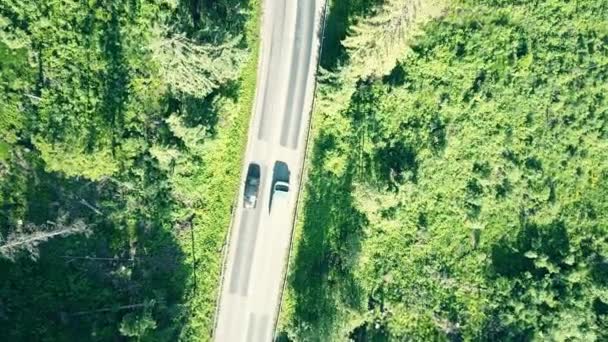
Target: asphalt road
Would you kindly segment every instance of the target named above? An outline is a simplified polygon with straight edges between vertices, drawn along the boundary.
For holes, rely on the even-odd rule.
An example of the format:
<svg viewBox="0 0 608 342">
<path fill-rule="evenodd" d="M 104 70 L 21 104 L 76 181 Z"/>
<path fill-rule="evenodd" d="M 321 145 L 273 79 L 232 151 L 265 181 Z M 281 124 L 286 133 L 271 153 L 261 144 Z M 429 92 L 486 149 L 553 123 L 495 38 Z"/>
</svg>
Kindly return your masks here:
<svg viewBox="0 0 608 342">
<path fill-rule="evenodd" d="M 262 43 L 255 102 L 242 175 L 242 184 L 231 229 L 214 332 L 214 341 L 272 341 L 279 307 L 293 224 L 293 217 L 301 175 L 309 116 L 313 97 L 314 77 L 316 70 L 323 0 L 263 0 Z M 257 206 L 253 209 L 243 209 L 243 191 L 247 167 L 251 161 L 261 166 L 261 181 Z M 271 207 L 271 187 L 277 179 L 275 174 L 277 160 L 287 164 L 290 182 L 290 191 L 285 198 L 273 197 Z"/>
</svg>

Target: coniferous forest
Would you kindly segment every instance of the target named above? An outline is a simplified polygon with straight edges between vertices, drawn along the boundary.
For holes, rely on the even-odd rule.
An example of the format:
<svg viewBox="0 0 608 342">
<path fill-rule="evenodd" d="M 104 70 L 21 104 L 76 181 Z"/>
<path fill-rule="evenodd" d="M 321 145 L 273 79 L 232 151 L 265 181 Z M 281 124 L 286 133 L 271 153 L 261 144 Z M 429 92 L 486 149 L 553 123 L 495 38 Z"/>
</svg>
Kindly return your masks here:
<svg viewBox="0 0 608 342">
<path fill-rule="evenodd" d="M 302 193 L 277 336 L 282 341 L 608 341 L 608 2 L 595 0 L 332 0 L 328 2 Z M 221 269 L 222 251 L 237 190 L 255 90 L 263 2 L 254 0 L 98 0 L 82 1 L 0 0 L 0 341 L 183 341 L 210 340 Z"/>
<path fill-rule="evenodd" d="M 389 0 L 381 2 L 361 0 L 348 2 L 331 1 L 316 108 L 304 198 L 282 314 L 282 338 L 297 341 L 443 341 L 605 341 L 608 337 L 608 3 L 604 1 L 409 1 Z"/>
<path fill-rule="evenodd" d="M 0 0 L 0 254 L 0 341 L 103 341 L 129 338 L 163 341 L 209 339 L 220 272 L 221 249 L 230 218 L 231 194 L 236 192 L 254 88 L 257 62 L 259 3 L 255 1 L 188 1 L 174 0 L 136 1 L 40 1 Z"/>
</svg>

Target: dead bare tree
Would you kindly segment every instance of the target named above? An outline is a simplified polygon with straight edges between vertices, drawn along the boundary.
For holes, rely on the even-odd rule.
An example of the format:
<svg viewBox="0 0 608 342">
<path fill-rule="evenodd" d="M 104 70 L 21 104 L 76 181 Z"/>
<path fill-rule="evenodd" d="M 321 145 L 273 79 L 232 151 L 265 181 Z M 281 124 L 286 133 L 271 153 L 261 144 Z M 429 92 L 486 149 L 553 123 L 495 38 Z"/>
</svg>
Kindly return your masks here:
<svg viewBox="0 0 608 342">
<path fill-rule="evenodd" d="M 72 312 L 74 313 L 59 312 L 58 314 L 60 317 L 62 322 L 67 323 L 70 319 L 72 317 L 84 316 L 89 315 L 110 312 L 117 312 L 126 310 L 130 310 L 142 308 L 145 310 L 152 308 L 156 303 L 155 299 L 151 299 L 140 303 L 125 305 L 116 305 L 109 307 L 103 307 L 103 308 L 84 311 Z"/>
<path fill-rule="evenodd" d="M 13 261 L 19 252 L 27 252 L 33 260 L 38 258 L 38 246 L 42 243 L 54 237 L 71 235 L 79 233 L 88 235 L 92 232 L 82 220 L 78 220 L 68 223 L 67 214 L 59 217 L 57 222 L 49 221 L 45 224 L 37 225 L 30 223 L 18 226 L 15 231 L 9 234 L 6 240 L 0 237 L 0 255 Z"/>
<path fill-rule="evenodd" d="M 77 312 L 70 314 L 70 316 L 77 316 L 106 312 L 116 312 L 122 310 L 128 310 L 136 308 L 147 307 L 155 305 L 153 300 L 145 302 L 136 304 L 125 305 L 110 307 L 87 311 L 83 311 Z"/>
</svg>

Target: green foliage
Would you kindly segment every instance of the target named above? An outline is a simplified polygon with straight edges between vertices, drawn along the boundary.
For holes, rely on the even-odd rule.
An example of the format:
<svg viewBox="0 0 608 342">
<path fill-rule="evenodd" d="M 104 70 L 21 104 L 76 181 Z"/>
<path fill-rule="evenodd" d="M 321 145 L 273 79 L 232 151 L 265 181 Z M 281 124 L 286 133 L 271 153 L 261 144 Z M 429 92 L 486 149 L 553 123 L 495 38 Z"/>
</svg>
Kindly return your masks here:
<svg viewBox="0 0 608 342">
<path fill-rule="evenodd" d="M 10 146 L 6 143 L 2 141 L 0 141 L 0 162 L 2 162 L 8 159 L 9 158 L 10 150 Z"/>
<path fill-rule="evenodd" d="M 393 67 L 395 62 L 407 47 L 408 40 L 417 33 L 416 29 L 425 21 L 440 14 L 446 2 L 439 0 L 426 1 L 416 0 L 407 1 L 399 0 L 390 0 L 383 2 L 373 16 L 363 18 L 350 28 L 349 34 L 342 43 L 348 50 L 351 71 L 356 77 L 365 78 L 370 75 L 379 76 L 389 72 Z"/>
<path fill-rule="evenodd" d="M 342 65 L 348 58 L 345 47 L 342 44 L 342 40 L 347 36 L 347 32 L 351 24 L 356 21 L 359 17 L 371 12 L 377 6 L 382 2 L 378 0 L 366 0 L 338 1 L 329 0 L 327 3 L 328 12 L 326 16 L 326 20 L 329 24 L 325 25 L 322 50 L 324 51 L 320 57 L 320 66 L 326 69 L 333 70 Z"/>
<path fill-rule="evenodd" d="M 28 253 L 31 258 L 37 259 L 39 256 L 38 246 L 44 242 L 54 237 L 61 236 L 66 236 L 74 234 L 91 234 L 91 230 L 81 220 L 70 223 L 66 222 L 66 216 L 60 217 L 57 222 L 53 222 L 49 221 L 48 224 L 38 227 L 29 223 L 24 226 L 19 225 L 16 230 L 11 233 L 6 240 L 0 239 L 0 255 L 5 258 L 14 261 L 17 255 L 24 251 Z"/>
<path fill-rule="evenodd" d="M 46 170 L 49 172 L 61 172 L 67 176 L 81 176 L 96 181 L 105 177 L 109 177 L 118 172 L 119 168 L 117 161 L 113 158 L 110 150 L 101 150 L 87 153 L 84 149 L 74 151 L 74 147 L 63 143 L 53 145 L 40 139 L 36 144 L 36 148 L 40 153 L 41 157 L 46 161 Z"/>
<path fill-rule="evenodd" d="M 198 1 L 142 1 L 28 2 L 8 0 L 0 2 L 0 195 L 0 241 L 5 242 L 28 242 L 39 255 L 35 261 L 20 249 L 10 249 L 12 260 L 0 258 L 0 340 L 111 340 L 129 338 L 151 340 L 209 340 L 218 283 L 222 246 L 230 219 L 232 195 L 236 192 L 256 80 L 259 2 L 225 1 L 218 3 Z M 56 223 L 65 217 L 66 222 L 80 222 L 92 231 L 90 235 L 59 233 Z M 155 306 L 141 309 L 141 303 L 155 302 Z"/>
<path fill-rule="evenodd" d="M 319 90 L 321 100 L 334 98 L 345 102 L 323 107 L 315 118 L 315 137 L 304 203 L 281 328 L 293 340 L 332 340 L 350 338 L 357 340 L 606 340 L 608 230 L 608 102 L 606 98 L 608 70 L 608 6 L 601 2 L 574 1 L 517 2 L 489 1 L 461 1 L 445 16 L 426 25 L 391 72 L 380 78 L 368 78 L 368 73 L 359 73 L 363 78 L 351 83 L 345 73 L 365 66 L 346 66 L 337 74 L 325 74 Z"/>
<path fill-rule="evenodd" d="M 22 38 L 6 33 L 0 35 L 0 100 L 3 104 L 0 107 L 0 140 L 10 143 L 15 142 L 18 137 L 18 133 L 22 128 L 24 124 L 24 119 L 20 112 L 22 106 L 20 102 L 22 96 L 27 95 L 22 92 L 27 89 L 27 85 L 31 78 L 32 71 L 27 59 L 27 51 L 21 44 L 25 43 L 18 40 Z M 4 29 L 7 24 L 6 19 L 0 16 L 0 30 Z"/>
<path fill-rule="evenodd" d="M 242 38 L 232 39 L 223 45 L 203 46 L 198 45 L 182 35 L 168 38 L 159 38 L 153 47 L 154 57 L 160 65 L 162 78 L 171 90 L 178 93 L 200 98 L 204 98 L 226 82 L 235 78 L 239 75 L 239 67 L 246 56 L 246 52 L 237 47 Z"/>
<path fill-rule="evenodd" d="M 137 314 L 135 313 L 129 313 L 124 316 L 121 322 L 119 330 L 123 336 L 142 338 L 147 331 L 152 330 L 156 328 L 156 323 L 151 316 L 150 312 L 146 310 L 142 313 Z"/>
<path fill-rule="evenodd" d="M 199 172 L 193 173 L 196 177 L 185 173 L 179 177 L 180 185 L 175 187 L 186 199 L 201 201 L 201 207 L 193 221 L 196 240 L 193 256 L 197 259 L 199 280 L 197 294 L 190 299 L 193 309 L 190 329 L 194 330 L 193 338 L 205 340 L 211 337 L 198 333 L 202 331 L 209 332 L 212 328 L 221 270 L 221 261 L 220 254 L 226 238 L 227 228 L 230 223 L 232 210 L 239 186 L 240 174 L 247 138 L 250 116 L 255 94 L 257 74 L 261 12 L 261 2 L 253 1 L 249 3 L 250 19 L 245 28 L 245 36 L 251 49 L 251 56 L 243 67 L 235 99 L 226 99 L 218 104 L 223 121 L 218 125 L 216 138 L 204 145 L 201 154 L 204 163 L 198 165 Z M 193 190 L 200 189 L 198 193 Z"/>
</svg>

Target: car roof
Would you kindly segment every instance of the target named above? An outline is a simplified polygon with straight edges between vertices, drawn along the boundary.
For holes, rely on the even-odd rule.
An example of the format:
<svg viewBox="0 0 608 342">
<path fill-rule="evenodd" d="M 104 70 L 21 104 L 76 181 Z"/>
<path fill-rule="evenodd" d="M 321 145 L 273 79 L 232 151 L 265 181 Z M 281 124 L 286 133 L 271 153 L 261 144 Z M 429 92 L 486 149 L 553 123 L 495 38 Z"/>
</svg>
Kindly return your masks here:
<svg viewBox="0 0 608 342">
<path fill-rule="evenodd" d="M 255 163 L 250 163 L 248 167 L 247 177 L 254 177 L 259 178 L 260 176 L 260 168 L 259 164 Z"/>
</svg>

